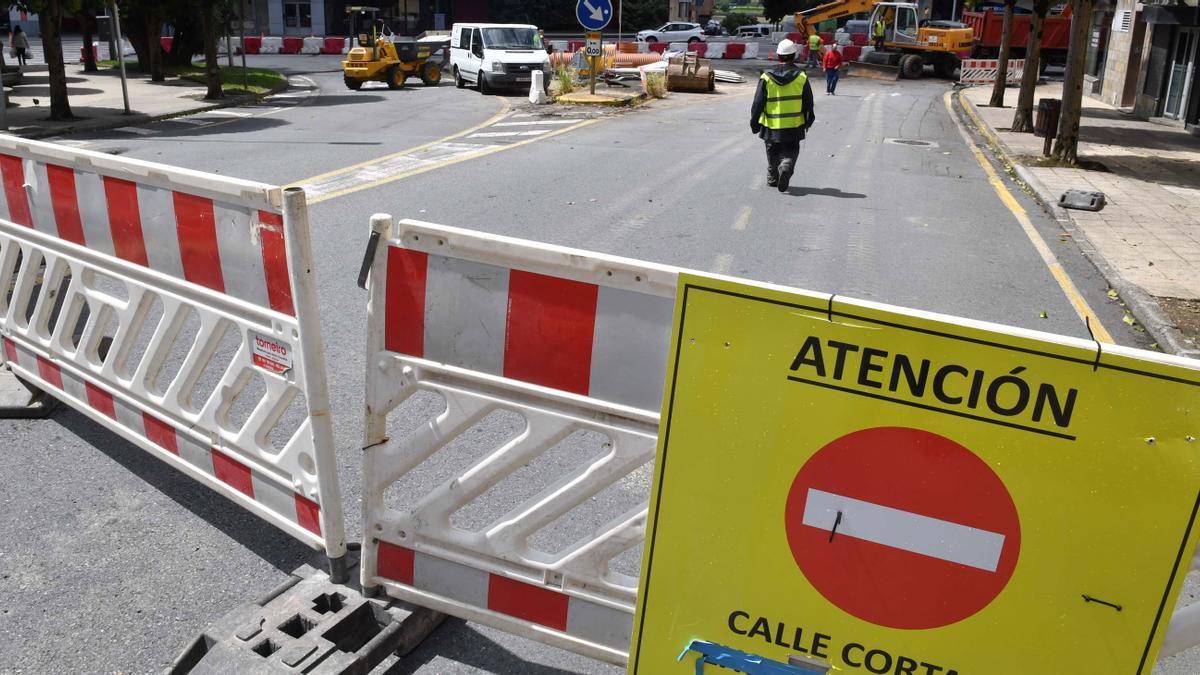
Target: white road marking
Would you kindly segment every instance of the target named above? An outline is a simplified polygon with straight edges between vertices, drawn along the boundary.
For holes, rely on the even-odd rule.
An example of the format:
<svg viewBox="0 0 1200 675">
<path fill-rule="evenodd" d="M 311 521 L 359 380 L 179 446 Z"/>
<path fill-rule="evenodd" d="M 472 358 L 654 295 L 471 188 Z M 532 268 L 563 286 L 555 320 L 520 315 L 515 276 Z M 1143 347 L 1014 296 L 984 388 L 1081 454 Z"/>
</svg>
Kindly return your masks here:
<svg viewBox="0 0 1200 675">
<path fill-rule="evenodd" d="M 251 117 L 253 113 L 243 111 L 226 109 L 217 109 L 219 110 L 206 111 L 206 115 L 227 117 L 242 118 Z"/>
<path fill-rule="evenodd" d="M 750 206 L 744 206 L 739 213 L 732 227 L 733 230 L 738 231 L 744 231 L 746 228 L 753 210 Z"/>
<path fill-rule="evenodd" d="M 175 118 L 169 121 L 188 124 L 194 126 L 203 126 L 214 122 L 212 120 L 207 120 L 202 118 L 188 117 L 182 117 L 180 118 Z"/>
<path fill-rule="evenodd" d="M 50 137 L 43 140 L 56 144 L 71 147 L 84 147 L 91 144 L 91 142 L 83 140 L 67 139 L 60 137 Z"/>
<path fill-rule="evenodd" d="M 151 135 L 159 133 L 159 130 L 140 127 L 133 127 L 128 126 L 124 127 L 120 127 L 113 130 L 142 136 Z"/>
<path fill-rule="evenodd" d="M 850 537 L 992 572 L 996 572 L 1005 540 L 1005 535 L 810 488 L 808 492 L 802 521 L 804 525 L 831 532 L 839 512 L 841 516 L 835 535 Z"/>
<path fill-rule="evenodd" d="M 364 166 L 352 171 L 336 174 L 312 183 L 300 184 L 305 190 L 310 200 L 323 195 L 339 192 L 363 184 L 406 172 L 484 152 L 497 146 L 493 145 L 446 142 L 442 142 L 411 153 L 392 157 Z"/>
<path fill-rule="evenodd" d="M 727 274 L 731 271 L 733 260 L 733 256 L 730 254 L 721 254 L 714 260 L 713 267 L 713 272 L 720 274 Z"/>
<path fill-rule="evenodd" d="M 573 124 L 578 123 L 579 120 L 537 120 L 535 121 L 501 122 L 491 126 L 496 127 L 525 126 L 553 124 Z"/>
<path fill-rule="evenodd" d="M 495 138 L 521 136 L 535 136 L 548 133 L 552 130 L 546 129 L 539 130 L 500 132 L 482 132 L 469 135 L 465 138 Z"/>
</svg>

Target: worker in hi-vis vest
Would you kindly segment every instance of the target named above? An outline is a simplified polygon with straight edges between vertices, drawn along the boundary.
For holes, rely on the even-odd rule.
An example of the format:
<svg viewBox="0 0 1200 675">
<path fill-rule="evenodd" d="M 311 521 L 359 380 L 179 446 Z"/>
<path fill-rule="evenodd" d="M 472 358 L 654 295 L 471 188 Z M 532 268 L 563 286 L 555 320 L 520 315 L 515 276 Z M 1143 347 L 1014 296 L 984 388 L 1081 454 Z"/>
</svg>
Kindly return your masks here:
<svg viewBox="0 0 1200 675">
<path fill-rule="evenodd" d="M 819 34 L 814 33 L 808 36 L 808 54 L 806 66 L 811 65 L 821 66 L 823 57 L 823 41 Z"/>
<path fill-rule="evenodd" d="M 873 30 L 874 46 L 876 50 L 884 50 L 884 44 L 886 25 L 881 16 L 874 21 Z"/>
<path fill-rule="evenodd" d="M 768 162 L 767 183 L 785 193 L 795 169 L 801 141 L 815 120 L 813 108 L 813 96 L 806 74 L 794 63 L 799 49 L 793 41 L 785 39 L 779 43 L 776 53 L 780 65 L 763 73 L 759 81 L 751 111 L 751 131 L 764 140 Z"/>
</svg>

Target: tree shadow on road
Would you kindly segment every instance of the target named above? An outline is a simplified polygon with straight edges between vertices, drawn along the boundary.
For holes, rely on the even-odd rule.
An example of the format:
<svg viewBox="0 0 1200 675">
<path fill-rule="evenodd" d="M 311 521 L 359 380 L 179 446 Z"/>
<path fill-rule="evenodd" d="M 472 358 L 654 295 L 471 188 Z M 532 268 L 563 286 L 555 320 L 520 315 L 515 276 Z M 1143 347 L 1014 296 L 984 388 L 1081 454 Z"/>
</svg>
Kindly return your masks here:
<svg viewBox="0 0 1200 675">
<path fill-rule="evenodd" d="M 203 485 L 75 411 L 63 406 L 52 416 L 52 420 L 95 448 L 158 491 L 225 534 L 279 570 L 289 573 L 306 561 L 319 569 L 324 567 L 324 557 L 265 521 L 251 514 Z"/>
<path fill-rule="evenodd" d="M 845 199 L 863 199 L 867 196 L 861 193 L 845 192 L 836 188 L 817 188 L 797 186 L 790 186 L 787 193 L 792 196 L 824 196 Z"/>
</svg>

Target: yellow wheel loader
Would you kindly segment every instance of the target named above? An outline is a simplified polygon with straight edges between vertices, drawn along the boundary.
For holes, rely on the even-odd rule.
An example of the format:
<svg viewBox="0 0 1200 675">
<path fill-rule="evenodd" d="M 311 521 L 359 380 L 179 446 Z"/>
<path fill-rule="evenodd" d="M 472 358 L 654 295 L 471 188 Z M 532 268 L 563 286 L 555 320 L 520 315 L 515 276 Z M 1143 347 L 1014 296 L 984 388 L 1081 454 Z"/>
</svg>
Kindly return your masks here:
<svg viewBox="0 0 1200 675">
<path fill-rule="evenodd" d="M 385 82 L 390 89 L 401 89 L 409 77 L 419 77 L 425 86 L 436 86 L 441 81 L 441 66 L 430 57 L 448 46 L 450 37 L 424 38 L 417 40 L 395 36 L 382 21 L 377 20 L 379 9 L 375 7 L 353 6 L 347 8 L 352 33 L 357 45 L 351 48 L 342 64 L 345 84 L 350 90 L 359 90 L 365 82 L 374 81 Z"/>
</svg>

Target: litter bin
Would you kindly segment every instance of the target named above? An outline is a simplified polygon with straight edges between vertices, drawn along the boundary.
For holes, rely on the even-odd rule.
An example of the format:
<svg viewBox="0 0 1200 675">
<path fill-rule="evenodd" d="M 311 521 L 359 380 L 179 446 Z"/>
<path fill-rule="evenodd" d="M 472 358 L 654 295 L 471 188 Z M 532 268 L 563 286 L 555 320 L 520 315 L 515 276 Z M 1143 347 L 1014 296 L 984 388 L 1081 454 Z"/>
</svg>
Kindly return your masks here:
<svg viewBox="0 0 1200 675">
<path fill-rule="evenodd" d="M 1035 136 L 1045 138 L 1044 149 L 1044 155 L 1050 155 L 1052 141 L 1056 137 L 1061 113 L 1062 99 L 1046 98 L 1040 98 L 1038 104 L 1034 127 Z"/>
</svg>

